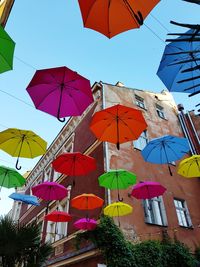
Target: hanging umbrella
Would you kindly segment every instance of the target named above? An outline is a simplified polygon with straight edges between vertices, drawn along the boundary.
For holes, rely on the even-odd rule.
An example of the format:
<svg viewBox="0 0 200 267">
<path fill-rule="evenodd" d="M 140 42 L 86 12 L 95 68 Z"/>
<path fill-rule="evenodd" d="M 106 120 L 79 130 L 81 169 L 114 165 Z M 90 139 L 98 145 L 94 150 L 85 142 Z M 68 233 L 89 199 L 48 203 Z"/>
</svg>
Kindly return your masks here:
<svg viewBox="0 0 200 267">
<path fill-rule="evenodd" d="M 15 47 L 15 43 L 10 37 L 1 25 L 0 26 L 0 73 L 2 73 L 13 69 L 13 56 Z"/>
<path fill-rule="evenodd" d="M 63 122 L 65 121 L 64 117 L 71 116 L 77 116 L 81 115 L 88 106 L 93 102 L 93 98 L 90 83 L 90 81 L 82 76 L 66 67 L 59 67 L 55 68 L 38 70 L 33 77 L 27 88 L 27 90 L 36 108 L 58 118 L 58 120 Z"/>
<path fill-rule="evenodd" d="M 80 210 L 90 210 L 102 207 L 104 200 L 99 197 L 93 194 L 81 194 L 83 195 L 79 195 L 71 200 L 71 206 Z"/>
<path fill-rule="evenodd" d="M 138 139 L 139 135 L 148 127 L 145 121 L 141 111 L 136 109 L 120 105 L 116 105 L 111 107 L 95 113 L 90 124 L 90 128 L 95 135 L 99 140 L 104 141 L 110 142 L 116 144 L 119 150 L 119 144 Z"/>
<path fill-rule="evenodd" d="M 93 230 L 95 229 L 97 225 L 97 221 L 92 219 L 86 218 L 82 218 L 78 220 L 74 223 L 74 227 L 80 230 Z"/>
<path fill-rule="evenodd" d="M 2 187 L 11 188 L 20 187 L 24 185 L 26 181 L 25 178 L 14 169 L 8 167 L 0 166 L 0 188 Z"/>
<path fill-rule="evenodd" d="M 190 157 L 183 160 L 179 163 L 178 169 L 177 173 L 181 175 L 188 178 L 195 177 L 200 177 L 200 155 L 194 155 Z"/>
<path fill-rule="evenodd" d="M 72 220 L 72 216 L 66 212 L 62 211 L 54 211 L 50 213 L 46 215 L 45 215 L 44 219 L 47 221 L 58 222 L 68 222 Z"/>
<path fill-rule="evenodd" d="M 104 215 L 109 215 L 107 216 L 113 217 L 118 216 L 116 217 L 123 216 L 127 215 L 131 213 L 132 213 L 133 208 L 129 205 L 125 203 L 121 202 L 115 202 L 109 205 L 104 208 Z"/>
<path fill-rule="evenodd" d="M 200 0 L 182 0 L 184 1 L 192 3 L 199 4 L 200 6 Z"/>
<path fill-rule="evenodd" d="M 13 194 L 9 195 L 9 199 L 10 198 L 16 201 L 20 201 L 24 203 L 29 204 L 36 206 L 38 206 L 41 204 L 38 201 L 37 197 L 29 195 L 22 194 L 18 193 L 11 193 Z"/>
<path fill-rule="evenodd" d="M 55 182 L 45 182 L 40 184 L 39 184 L 33 187 L 32 186 L 32 191 L 33 195 L 34 195 L 44 200 L 50 201 L 53 200 L 60 200 L 68 196 L 68 190 L 63 186 L 62 185 Z"/>
<path fill-rule="evenodd" d="M 0 132 L 0 149 L 1 149 L 9 154 L 14 157 L 17 157 L 16 165 L 16 169 L 20 170 L 22 168 L 18 166 L 19 158 L 19 157 L 28 158 L 34 158 L 40 155 L 45 154 L 47 145 L 46 141 L 45 141 L 40 137 L 33 132 L 31 131 L 12 128 L 7 129 L 7 130 Z"/>
<path fill-rule="evenodd" d="M 59 172 L 66 175 L 76 176 L 85 175 L 92 171 L 96 169 L 96 160 L 93 158 L 89 156 L 79 153 L 81 152 L 76 152 L 74 153 L 64 153 L 58 156 L 52 163 L 53 168 L 58 172 Z"/>
<path fill-rule="evenodd" d="M 160 184 L 161 183 L 149 181 L 144 181 L 146 182 L 141 182 L 133 186 L 132 193 L 131 191 L 131 196 L 132 196 L 138 199 L 149 199 L 163 195 L 163 194 L 166 190 L 167 189 Z"/>
<path fill-rule="evenodd" d="M 110 170 L 109 172 L 105 173 L 98 178 L 99 182 L 100 187 L 101 186 L 112 190 L 113 189 L 117 189 L 118 191 L 118 200 L 121 201 L 124 199 L 120 199 L 119 193 L 119 189 L 126 189 L 131 185 L 135 184 L 136 182 L 136 176 L 135 174 L 122 169 L 118 169 L 120 170 Z"/>
<path fill-rule="evenodd" d="M 200 27 L 199 29 L 194 27 L 194 29 L 191 29 L 184 33 L 179 37 L 170 43 L 166 46 L 157 72 L 158 77 L 160 78 L 168 90 L 172 92 L 177 92 L 190 93 L 190 96 L 200 93 L 200 71 L 199 73 L 200 67 L 199 63 L 200 59 L 200 45 L 199 41 L 195 41 L 194 38 L 199 38 L 200 32 L 199 33 Z M 178 23 L 172 23 L 178 25 Z M 183 23 L 179 25 L 184 25 Z"/>
<path fill-rule="evenodd" d="M 140 1 L 136 0 L 116 0 L 112 1 L 108 0 L 86 0 L 88 1 L 83 0 L 79 0 L 79 4 L 81 11 L 84 25 L 86 28 L 90 28 L 99 32 L 110 38 L 120 33 L 131 29 L 138 28 L 143 24 L 143 21 L 148 15 L 154 7 L 158 4 L 159 0 Z"/>
<path fill-rule="evenodd" d="M 157 164 L 168 164 L 170 175 L 172 175 L 171 169 L 170 168 L 169 163 L 180 159 L 190 150 L 188 142 L 189 141 L 185 138 L 168 135 L 157 138 L 153 139 L 145 146 L 145 147 L 141 152 L 142 155 L 145 161 Z"/>
</svg>

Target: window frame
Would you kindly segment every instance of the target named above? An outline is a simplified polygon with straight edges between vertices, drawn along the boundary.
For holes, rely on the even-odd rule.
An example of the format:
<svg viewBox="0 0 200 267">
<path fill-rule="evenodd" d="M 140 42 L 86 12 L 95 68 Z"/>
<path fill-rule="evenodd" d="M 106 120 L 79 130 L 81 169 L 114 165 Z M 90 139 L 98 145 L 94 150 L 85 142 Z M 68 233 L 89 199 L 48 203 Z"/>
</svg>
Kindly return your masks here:
<svg viewBox="0 0 200 267">
<path fill-rule="evenodd" d="M 146 107 L 145 103 L 144 98 L 143 98 L 140 96 L 136 94 L 135 95 L 135 102 L 136 106 L 137 106 L 145 110 L 147 110 Z"/>
<path fill-rule="evenodd" d="M 164 107 L 160 106 L 161 105 L 156 104 L 156 111 L 158 116 L 162 119 L 166 119 L 166 117 L 164 111 Z"/>
<path fill-rule="evenodd" d="M 174 198 L 174 204 L 178 221 L 178 223 L 180 227 L 189 228 L 193 228 L 191 217 L 187 206 L 186 200 L 177 198 Z M 181 205 L 181 206 L 179 205 L 180 203 Z M 178 205 L 175 204 L 177 203 Z"/>
<path fill-rule="evenodd" d="M 160 197 L 155 197 L 151 199 L 147 199 L 143 200 L 143 206 L 145 219 L 145 223 L 152 225 L 157 225 L 162 227 L 166 227 L 168 226 L 166 210 L 165 209 L 164 202 L 162 196 L 158 196 Z M 156 218 L 159 214 L 160 218 Z M 159 223 L 159 219 L 160 221 L 162 223 Z M 159 210 L 156 209 L 159 208 Z"/>
<path fill-rule="evenodd" d="M 141 134 L 138 139 L 133 141 L 134 150 L 135 149 L 140 150 L 140 151 L 144 149 L 144 147 L 148 144 L 149 140 L 148 134 L 147 130 L 144 130 Z M 145 145 L 142 143 L 145 142 Z"/>
</svg>

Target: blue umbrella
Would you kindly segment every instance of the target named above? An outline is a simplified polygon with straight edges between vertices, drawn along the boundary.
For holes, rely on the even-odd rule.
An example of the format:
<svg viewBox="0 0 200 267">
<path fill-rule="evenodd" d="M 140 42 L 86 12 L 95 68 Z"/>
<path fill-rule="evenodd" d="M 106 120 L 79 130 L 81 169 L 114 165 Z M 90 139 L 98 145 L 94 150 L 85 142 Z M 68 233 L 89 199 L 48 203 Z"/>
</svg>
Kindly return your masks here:
<svg viewBox="0 0 200 267">
<path fill-rule="evenodd" d="M 158 69 L 157 74 L 164 84 L 169 91 L 175 92 L 179 92 L 190 93 L 190 96 L 200 93 L 200 44 L 199 40 L 200 34 L 199 29 L 194 28 L 187 31 L 186 33 L 180 34 L 181 36 L 177 38 L 166 46 Z"/>
<path fill-rule="evenodd" d="M 170 168 L 169 163 L 180 159 L 190 150 L 188 140 L 185 138 L 168 135 L 157 138 L 153 139 L 152 139 L 141 152 L 142 155 L 145 161 L 157 164 L 168 164 L 170 175 L 172 175 L 171 169 Z"/>
<path fill-rule="evenodd" d="M 9 197 L 14 200 L 16 201 L 20 201 L 25 203 L 27 204 L 31 204 L 35 206 L 39 206 L 40 205 L 38 201 L 37 197 L 29 195 L 22 194 L 16 193 L 12 193 Z"/>
</svg>

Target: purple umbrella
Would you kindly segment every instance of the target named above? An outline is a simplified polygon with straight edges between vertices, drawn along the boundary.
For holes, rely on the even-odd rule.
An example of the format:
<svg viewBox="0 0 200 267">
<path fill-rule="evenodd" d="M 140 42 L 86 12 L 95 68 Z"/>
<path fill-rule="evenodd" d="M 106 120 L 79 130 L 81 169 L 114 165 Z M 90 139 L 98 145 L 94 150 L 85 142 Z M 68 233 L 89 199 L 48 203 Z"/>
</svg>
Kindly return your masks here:
<svg viewBox="0 0 200 267">
<path fill-rule="evenodd" d="M 132 196 L 138 199 L 149 199 L 163 195 L 163 194 L 166 190 L 167 189 L 160 184 L 161 183 L 155 182 L 147 181 L 145 182 L 141 182 L 135 185 L 132 190 L 131 195 Z"/>
<path fill-rule="evenodd" d="M 93 102 L 93 98 L 90 83 L 90 81 L 77 73 L 64 66 L 65 67 L 60 67 L 48 69 L 37 70 L 26 90 L 27 90 L 36 108 L 57 117 L 59 121 L 64 122 L 66 116 L 76 116 L 81 115 L 86 108 Z"/>
<path fill-rule="evenodd" d="M 74 223 L 74 227 L 81 230 L 93 230 L 95 229 L 97 225 L 97 221 L 92 219 L 87 218 L 83 218 L 78 220 Z"/>
<path fill-rule="evenodd" d="M 68 195 L 68 190 L 63 186 L 55 182 L 46 182 L 39 184 L 33 187 L 32 186 L 32 191 L 33 195 L 34 195 L 44 200 L 50 201 L 53 200 L 60 200 L 64 198 Z"/>
</svg>

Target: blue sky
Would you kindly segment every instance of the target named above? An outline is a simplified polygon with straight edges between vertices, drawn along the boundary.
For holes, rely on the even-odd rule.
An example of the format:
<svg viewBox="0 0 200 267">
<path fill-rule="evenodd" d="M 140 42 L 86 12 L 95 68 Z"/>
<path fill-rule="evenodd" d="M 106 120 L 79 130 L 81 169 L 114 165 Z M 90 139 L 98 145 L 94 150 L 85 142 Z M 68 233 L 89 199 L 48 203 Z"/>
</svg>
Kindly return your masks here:
<svg viewBox="0 0 200 267">
<path fill-rule="evenodd" d="M 35 109 L 25 89 L 33 75 L 36 69 L 55 67 L 64 65 L 90 79 L 92 85 L 96 80 L 114 84 L 119 80 L 129 87 L 160 92 L 165 87 L 156 74 L 165 46 L 164 40 L 169 32 L 180 32 L 185 30 L 170 24 L 170 19 L 179 22 L 200 23 L 200 6 L 188 3 L 181 0 L 161 0 L 145 21 L 145 25 L 138 29 L 128 31 L 110 39 L 92 30 L 84 28 L 77 0 L 21 0 L 15 2 L 6 26 L 6 30 L 16 43 L 14 62 L 14 70 L 1 74 L 0 81 L 0 132 L 9 127 L 33 130 L 50 143 L 64 125 L 51 116 Z M 182 102 L 187 110 L 191 110 L 198 101 L 199 96 L 188 98 L 186 94 L 179 94 L 175 93 L 176 104 Z M 6 196 L 14 190 L 1 189 L 0 214 L 8 212 L 13 202 Z M 14 167 L 16 160 L 0 150 L 0 165 Z M 21 160 L 22 166 L 22 173 L 34 166 L 38 159 L 33 160 L 27 159 Z M 7 94 L 13 95 L 28 104 L 26 104 L 11 97 Z M 3 90 L 9 94 L 1 92 Z"/>
</svg>

